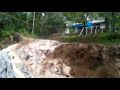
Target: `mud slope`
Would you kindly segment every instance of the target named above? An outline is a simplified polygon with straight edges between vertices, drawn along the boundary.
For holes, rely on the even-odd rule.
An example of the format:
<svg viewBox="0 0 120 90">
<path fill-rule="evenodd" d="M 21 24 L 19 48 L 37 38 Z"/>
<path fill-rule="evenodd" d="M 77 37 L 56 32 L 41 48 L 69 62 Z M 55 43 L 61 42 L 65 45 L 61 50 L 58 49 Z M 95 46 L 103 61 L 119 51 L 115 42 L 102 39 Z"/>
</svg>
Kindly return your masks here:
<svg viewBox="0 0 120 90">
<path fill-rule="evenodd" d="M 92 77 L 92 78 L 96 77 L 100 78 L 99 77 L 103 78 L 101 77 L 119 77 L 117 68 L 118 68 L 119 66 L 117 63 L 118 67 L 117 67 L 116 66 L 116 60 L 120 61 L 119 60 L 119 47 L 117 46 L 106 46 L 98 44 L 81 44 L 77 43 L 75 44 L 65 44 L 61 45 L 55 49 L 54 53 L 52 53 L 54 54 L 50 56 L 53 58 L 61 58 L 62 62 L 63 62 L 67 65 L 71 67 L 71 71 L 70 72 L 71 76 L 76 77 L 81 77 L 88 78 Z"/>
<path fill-rule="evenodd" d="M 107 78 L 114 77 L 119 77 L 120 59 L 120 50 L 119 46 L 106 46 L 98 44 L 88 44 L 76 43 L 72 44 L 68 43 L 61 43 L 57 41 L 50 40 L 36 39 L 32 39 L 34 40 L 29 40 L 20 42 L 19 44 L 15 44 L 8 47 L 0 51 L 0 77 L 3 78 L 72 78 L 76 77 L 85 78 L 92 78 L 96 77 L 100 78 L 103 77 Z"/>
</svg>

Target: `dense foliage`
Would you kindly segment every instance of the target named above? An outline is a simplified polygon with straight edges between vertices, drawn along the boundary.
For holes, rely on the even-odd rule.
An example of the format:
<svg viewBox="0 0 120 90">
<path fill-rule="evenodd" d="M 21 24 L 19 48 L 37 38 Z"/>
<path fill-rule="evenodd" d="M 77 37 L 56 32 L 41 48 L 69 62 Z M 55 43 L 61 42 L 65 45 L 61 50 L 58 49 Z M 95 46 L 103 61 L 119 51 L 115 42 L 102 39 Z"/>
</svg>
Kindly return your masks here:
<svg viewBox="0 0 120 90">
<path fill-rule="evenodd" d="M 32 12 L 1 12 L 0 15 L 0 36 L 1 36 L 0 40 L 1 40 L 7 36 L 8 36 L 13 32 L 19 32 L 25 35 L 32 34 L 33 34 L 40 37 L 41 36 L 46 36 L 54 33 L 58 31 L 62 30 L 62 29 L 64 25 L 63 26 L 64 22 L 63 24 L 64 19 L 63 21 L 63 16 L 61 12 L 44 12 L 45 15 L 44 16 L 42 12 L 34 12 L 36 13 Z M 33 19 L 34 16 L 34 21 Z"/>
<path fill-rule="evenodd" d="M 106 21 L 106 26 L 107 36 L 103 35 L 102 38 L 105 37 L 104 40 L 108 39 L 112 40 L 119 37 L 119 35 L 115 34 L 109 34 L 115 32 L 115 30 L 119 30 L 120 23 L 119 21 L 120 17 L 120 13 L 118 12 L 0 12 L 0 41 L 1 41 L 7 37 L 9 37 L 12 32 L 19 32 L 24 35 L 28 36 L 39 37 L 47 37 L 55 33 L 62 33 L 65 29 L 65 23 L 63 22 L 67 21 L 78 22 L 78 23 L 82 22 L 82 23 L 86 22 L 85 19 L 84 15 L 90 15 L 94 18 L 101 17 L 105 17 Z M 79 36 L 72 36 L 73 41 L 80 40 L 75 38 Z M 87 36 L 90 37 L 92 38 L 92 36 Z M 71 40 L 70 38 L 69 40 Z"/>
</svg>

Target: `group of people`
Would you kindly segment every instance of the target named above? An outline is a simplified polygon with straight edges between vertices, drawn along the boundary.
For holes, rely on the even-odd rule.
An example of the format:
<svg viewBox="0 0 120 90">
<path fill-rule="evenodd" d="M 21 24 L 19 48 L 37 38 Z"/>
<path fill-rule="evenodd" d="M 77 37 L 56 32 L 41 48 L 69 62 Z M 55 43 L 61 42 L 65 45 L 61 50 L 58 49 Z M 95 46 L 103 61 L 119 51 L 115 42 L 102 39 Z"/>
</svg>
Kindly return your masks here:
<svg viewBox="0 0 120 90">
<path fill-rule="evenodd" d="M 83 27 L 88 27 L 91 31 L 91 28 L 92 30 L 93 24 L 91 21 L 86 22 L 86 25 L 84 26 L 84 25 L 80 23 L 81 24 L 73 24 L 72 27 L 73 28 L 75 32 L 77 32 L 81 30 L 82 30 Z"/>
</svg>

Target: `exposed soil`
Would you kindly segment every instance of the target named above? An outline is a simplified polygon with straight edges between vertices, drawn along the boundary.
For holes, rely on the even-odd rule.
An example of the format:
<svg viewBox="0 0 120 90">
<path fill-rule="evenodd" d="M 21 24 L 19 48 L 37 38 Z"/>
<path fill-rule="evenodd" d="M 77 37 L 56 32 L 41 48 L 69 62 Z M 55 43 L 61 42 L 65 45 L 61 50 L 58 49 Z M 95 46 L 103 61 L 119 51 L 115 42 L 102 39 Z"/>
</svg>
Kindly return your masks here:
<svg viewBox="0 0 120 90">
<path fill-rule="evenodd" d="M 118 76 L 118 74 L 115 66 L 116 58 L 118 56 L 119 56 L 115 50 L 119 50 L 114 48 L 116 47 L 111 46 L 107 46 L 98 44 L 86 44 L 75 43 L 71 44 L 65 44 L 61 45 L 55 49 L 55 50 L 52 55 L 48 57 L 51 57 L 55 59 L 56 58 L 61 58 L 62 62 L 63 62 L 67 65 L 71 67 L 73 69 L 70 72 L 70 74 L 74 77 L 82 77 L 86 78 L 93 77 L 93 78 L 95 77 L 99 77 L 101 78 L 106 77 L 110 78 L 108 77 L 114 77 Z"/>
<path fill-rule="evenodd" d="M 60 41 L 61 37 L 61 33 L 54 33 L 56 34 L 52 34 L 49 38 L 51 40 L 56 40 Z"/>
</svg>

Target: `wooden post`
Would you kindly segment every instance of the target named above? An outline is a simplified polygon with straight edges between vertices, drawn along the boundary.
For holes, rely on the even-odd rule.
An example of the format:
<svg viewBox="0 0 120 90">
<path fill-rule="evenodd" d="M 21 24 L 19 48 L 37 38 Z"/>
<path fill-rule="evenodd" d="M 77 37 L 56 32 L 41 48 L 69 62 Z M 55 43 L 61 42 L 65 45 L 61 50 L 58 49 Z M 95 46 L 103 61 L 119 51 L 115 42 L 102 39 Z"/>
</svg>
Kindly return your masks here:
<svg viewBox="0 0 120 90">
<path fill-rule="evenodd" d="M 91 33 L 92 35 L 93 26 L 91 28 Z"/>
<path fill-rule="evenodd" d="M 96 26 L 95 30 L 95 34 L 96 34 L 97 26 Z"/>
<path fill-rule="evenodd" d="M 87 27 L 86 26 L 86 36 L 88 32 Z"/>
<path fill-rule="evenodd" d="M 101 28 L 102 30 L 102 35 L 103 33 L 103 28 Z"/>
<path fill-rule="evenodd" d="M 81 36 L 84 29 L 84 27 L 83 27 L 79 35 L 80 36 Z"/>
</svg>

